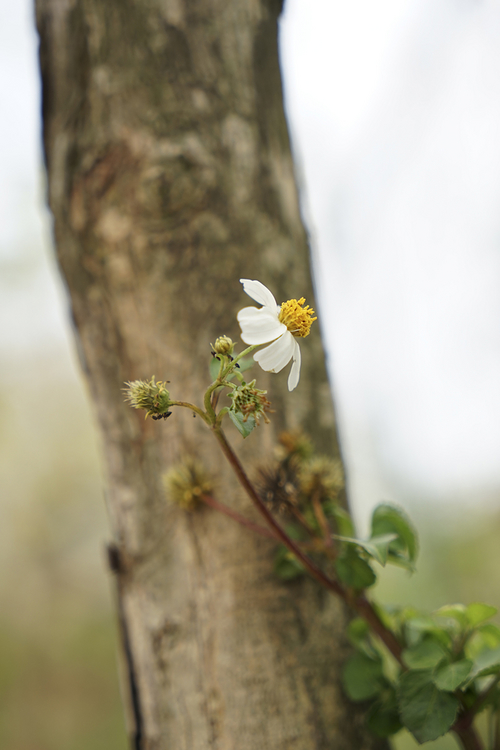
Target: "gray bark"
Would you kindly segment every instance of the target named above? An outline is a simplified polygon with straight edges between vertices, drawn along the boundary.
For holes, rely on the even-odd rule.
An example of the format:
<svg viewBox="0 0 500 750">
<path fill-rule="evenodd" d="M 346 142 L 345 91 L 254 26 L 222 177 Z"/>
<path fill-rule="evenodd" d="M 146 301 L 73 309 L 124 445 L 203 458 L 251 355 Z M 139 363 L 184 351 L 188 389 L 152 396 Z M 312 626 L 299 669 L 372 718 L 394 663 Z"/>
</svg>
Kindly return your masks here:
<svg viewBox="0 0 500 750">
<path fill-rule="evenodd" d="M 170 380 L 173 398 L 198 401 L 208 382 L 209 343 L 222 333 L 237 338 L 236 310 L 251 303 L 242 293 L 239 277 L 258 278 L 281 300 L 304 295 L 314 305 L 306 238 L 300 217 L 282 100 L 276 36 L 280 2 L 262 0 L 36 0 L 43 92 L 44 142 L 58 259 L 69 290 L 79 350 L 97 413 L 108 477 L 107 501 L 113 538 L 110 557 L 116 577 L 129 697 L 129 726 L 132 745 L 143 750 L 357 749 L 377 746 L 360 730 L 360 719 L 342 698 L 338 673 L 346 652 L 343 635 L 346 615 L 339 603 L 310 580 L 284 585 L 271 572 L 275 544 L 254 535 L 208 508 L 189 514 L 169 504 L 162 491 L 161 472 L 187 454 L 196 454 L 218 476 L 218 498 L 250 516 L 254 515 L 205 427 L 180 409 L 166 422 L 152 422 L 123 404 L 123 381 L 152 376 Z M 278 430 L 300 426 L 310 433 L 322 452 L 338 453 L 333 412 L 318 328 L 304 343 L 301 385 L 292 395 L 286 391 L 286 375 L 257 374 L 259 387 L 267 387 L 276 412 L 271 426 L 261 426 L 244 445 L 238 435 L 228 434 L 248 466 L 268 461 Z"/>
</svg>

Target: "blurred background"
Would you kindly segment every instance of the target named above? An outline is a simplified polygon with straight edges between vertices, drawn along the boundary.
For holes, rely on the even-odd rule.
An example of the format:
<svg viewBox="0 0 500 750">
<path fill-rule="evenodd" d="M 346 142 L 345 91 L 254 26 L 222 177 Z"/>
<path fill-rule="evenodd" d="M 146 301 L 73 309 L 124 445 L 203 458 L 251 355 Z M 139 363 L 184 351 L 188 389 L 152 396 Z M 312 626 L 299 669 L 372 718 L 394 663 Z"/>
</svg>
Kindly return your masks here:
<svg viewBox="0 0 500 750">
<path fill-rule="evenodd" d="M 378 593 L 386 600 L 434 608 L 451 601 L 500 603 L 500 461 L 500 4 L 491 0 L 287 0 L 280 33 L 287 105 L 302 192 L 302 205 L 314 251 L 323 327 L 348 469 L 351 498 L 360 529 L 367 529 L 370 509 L 381 500 L 395 501 L 407 509 L 420 528 L 423 553 L 418 573 L 410 580 L 400 571 L 384 572 Z M 0 1 L 0 417 L 0 746 L 14 750 L 124 750 L 126 745 L 118 686 L 112 592 L 103 561 L 107 530 L 97 438 L 71 335 L 67 299 L 53 260 L 41 162 L 37 44 L 30 0 Z M 417 747 L 402 733 L 393 743 L 400 750 Z M 428 744 L 436 750 L 452 749 L 453 740 Z"/>
</svg>

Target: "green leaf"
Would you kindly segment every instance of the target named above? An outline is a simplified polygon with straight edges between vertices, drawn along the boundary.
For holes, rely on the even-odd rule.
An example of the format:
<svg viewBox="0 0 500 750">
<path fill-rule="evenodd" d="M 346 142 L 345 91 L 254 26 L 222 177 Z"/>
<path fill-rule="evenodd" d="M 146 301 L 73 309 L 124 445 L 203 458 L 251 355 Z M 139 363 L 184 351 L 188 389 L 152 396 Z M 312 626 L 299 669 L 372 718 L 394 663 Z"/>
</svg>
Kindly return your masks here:
<svg viewBox="0 0 500 750">
<path fill-rule="evenodd" d="M 468 657 L 474 660 L 479 654 L 487 649 L 492 650 L 500 646 L 500 628 L 496 625 L 492 623 L 487 623 L 489 624 L 480 625 L 473 633 L 466 645 L 465 650 Z"/>
<path fill-rule="evenodd" d="M 381 660 L 371 658 L 363 653 L 355 653 L 348 661 L 345 666 L 343 673 L 342 680 L 345 691 L 349 698 L 354 701 L 363 701 L 374 697 L 379 694 L 385 684 L 385 679 L 383 676 L 383 669 Z"/>
<path fill-rule="evenodd" d="M 466 607 L 465 612 L 469 625 L 474 627 L 491 618 L 498 612 L 498 609 L 489 605 L 481 603 L 472 603 Z"/>
<path fill-rule="evenodd" d="M 454 604 L 452 605 L 446 605 L 435 611 L 434 615 L 440 618 L 443 618 L 454 621 L 459 624 L 461 629 L 465 629 L 469 623 L 469 621 L 466 612 L 466 607 L 462 604 Z"/>
<path fill-rule="evenodd" d="M 369 540 L 363 540 L 356 538 L 348 537 L 337 535 L 331 535 L 336 539 L 345 543 L 354 545 L 360 547 L 366 551 L 368 555 L 384 566 L 387 560 L 389 544 L 397 538 L 397 534 L 387 534 L 372 538 Z"/>
<path fill-rule="evenodd" d="M 347 586 L 359 590 L 364 589 L 373 585 L 376 580 L 376 576 L 370 565 L 363 559 L 359 555 L 355 547 L 348 546 L 340 558 L 338 558 L 335 564 L 336 572 L 342 583 Z"/>
<path fill-rule="evenodd" d="M 347 634 L 350 641 L 355 647 L 358 646 L 365 641 L 370 631 L 368 623 L 362 618 L 357 617 L 350 621 L 347 630 Z"/>
<path fill-rule="evenodd" d="M 388 561 L 397 564 L 407 567 L 413 566 L 418 554 L 418 539 L 416 531 L 405 512 L 400 508 L 387 504 L 381 504 L 375 508 L 372 517 L 372 537 L 393 533 L 397 535 L 397 539 L 391 542 L 389 546 L 389 550 Z"/>
<path fill-rule="evenodd" d="M 433 679 L 434 684 L 441 690 L 451 692 L 455 691 L 458 687 L 464 683 L 472 669 L 473 663 L 470 659 L 464 659 L 451 664 L 445 665 L 437 670 Z"/>
<path fill-rule="evenodd" d="M 234 412 L 230 410 L 227 414 L 244 439 L 252 432 L 256 425 L 254 417 L 250 415 L 245 422 L 241 413 L 242 412 Z"/>
<path fill-rule="evenodd" d="M 216 380 L 220 372 L 221 360 L 214 356 L 213 356 L 209 363 L 209 368 L 210 374 L 212 381 Z"/>
<path fill-rule="evenodd" d="M 274 571 L 279 578 L 286 581 L 290 581 L 300 576 L 305 574 L 305 570 L 303 566 L 295 557 L 284 545 L 280 545 L 277 551 L 274 562 Z"/>
<path fill-rule="evenodd" d="M 323 508 L 326 515 L 334 519 L 338 533 L 347 537 L 353 537 L 354 533 L 354 525 L 351 516 L 345 509 L 341 507 L 334 501 L 327 501 L 323 503 Z"/>
<path fill-rule="evenodd" d="M 476 678 L 498 673 L 500 670 L 500 648 L 488 649 L 483 651 L 478 655 L 473 664 L 473 667 L 468 679 L 468 683 L 472 682 Z"/>
<path fill-rule="evenodd" d="M 428 615 L 421 615 L 413 616 L 410 610 L 410 614 L 406 620 L 405 625 L 406 640 L 411 647 L 420 642 L 426 635 L 431 634 L 444 645 L 448 645 L 450 638 L 446 632 Z"/>
<path fill-rule="evenodd" d="M 396 695 L 394 689 L 391 687 L 384 690 L 378 699 L 374 702 L 367 715 L 367 726 L 377 737 L 387 737 L 397 733 L 402 728 L 402 724 L 399 715 Z"/>
<path fill-rule="evenodd" d="M 435 641 L 427 637 L 416 645 L 404 650 L 402 655 L 406 664 L 410 669 L 423 670 L 434 668 L 441 661 L 447 656 L 445 650 Z"/>
<path fill-rule="evenodd" d="M 457 698 L 448 692 L 440 691 L 433 682 L 433 670 L 420 670 L 403 673 L 399 680 L 397 691 L 400 716 L 403 724 L 413 735 L 420 744 L 437 738 L 445 734 L 454 723 L 459 706 Z"/>
</svg>

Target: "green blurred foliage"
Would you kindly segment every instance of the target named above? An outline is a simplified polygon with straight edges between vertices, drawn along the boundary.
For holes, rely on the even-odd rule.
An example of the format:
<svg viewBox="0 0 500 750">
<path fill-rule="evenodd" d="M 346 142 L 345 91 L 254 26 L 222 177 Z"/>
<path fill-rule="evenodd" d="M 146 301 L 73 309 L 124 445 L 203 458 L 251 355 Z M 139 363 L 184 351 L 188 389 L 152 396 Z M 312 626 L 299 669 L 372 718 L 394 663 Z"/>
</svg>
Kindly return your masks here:
<svg viewBox="0 0 500 750">
<path fill-rule="evenodd" d="M 113 609 L 111 580 L 105 569 L 105 546 L 108 534 L 94 427 L 85 395 L 66 353 L 57 347 L 47 355 L 3 367 L 0 382 L 0 643 L 0 747 L 12 750 L 124 750 L 127 746 L 118 682 L 117 657 L 117 630 Z"/>
<path fill-rule="evenodd" d="M 500 534 L 500 514 L 485 507 L 466 511 L 461 503 L 459 514 L 451 503 L 443 506 L 432 507 L 425 504 L 410 514 L 416 522 L 422 546 L 415 575 L 410 575 L 400 568 L 388 567 L 381 571 L 377 585 L 373 590 L 373 596 L 384 603 L 412 606 L 418 609 L 434 610 L 446 604 L 461 602 L 465 604 L 481 601 L 499 607 L 500 603 L 500 546 L 498 542 Z M 394 750 L 415 750 L 420 746 L 405 730 L 390 740 Z M 430 750 L 456 750 L 458 746 L 452 735 L 424 744 Z M 485 739 L 488 734 L 484 716 L 479 716 L 478 725 Z M 499 622 L 498 615 L 493 621 Z"/>
</svg>

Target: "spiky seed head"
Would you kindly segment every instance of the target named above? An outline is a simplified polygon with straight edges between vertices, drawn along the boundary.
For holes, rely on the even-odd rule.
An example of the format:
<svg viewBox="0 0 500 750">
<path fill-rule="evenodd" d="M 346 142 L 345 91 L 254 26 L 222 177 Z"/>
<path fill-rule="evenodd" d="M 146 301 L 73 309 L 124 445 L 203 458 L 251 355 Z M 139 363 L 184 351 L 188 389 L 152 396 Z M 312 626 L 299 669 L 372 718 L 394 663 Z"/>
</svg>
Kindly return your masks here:
<svg viewBox="0 0 500 750">
<path fill-rule="evenodd" d="M 342 465 L 340 459 L 331 459 L 325 456 L 318 456 L 300 465 L 298 472 L 298 477 L 302 493 L 308 497 L 311 497 L 313 493 L 319 493 L 320 499 L 323 500 L 335 498 L 344 486 L 344 477 Z"/>
<path fill-rule="evenodd" d="M 164 381 L 155 382 L 155 375 L 148 381 L 138 380 L 125 383 L 126 387 L 123 389 L 125 393 L 125 398 L 133 408 L 146 410 L 146 418 L 151 415 L 162 415 L 166 413 L 171 403 L 169 392 Z"/>
<path fill-rule="evenodd" d="M 265 395 L 268 391 L 255 388 L 256 379 L 247 384 L 243 383 L 233 390 L 229 395 L 232 400 L 230 411 L 243 414 L 243 421 L 246 422 L 249 416 L 253 416 L 258 425 L 260 417 L 263 417 L 266 424 L 270 422 L 266 412 L 273 412 L 270 408 L 271 402 L 267 399 Z"/>
<path fill-rule="evenodd" d="M 213 490 L 213 482 L 212 478 L 201 463 L 194 458 L 188 457 L 183 461 L 170 469 L 163 475 L 163 483 L 168 498 L 184 510 L 194 510 L 200 501 L 202 496 L 212 494 Z"/>
</svg>

